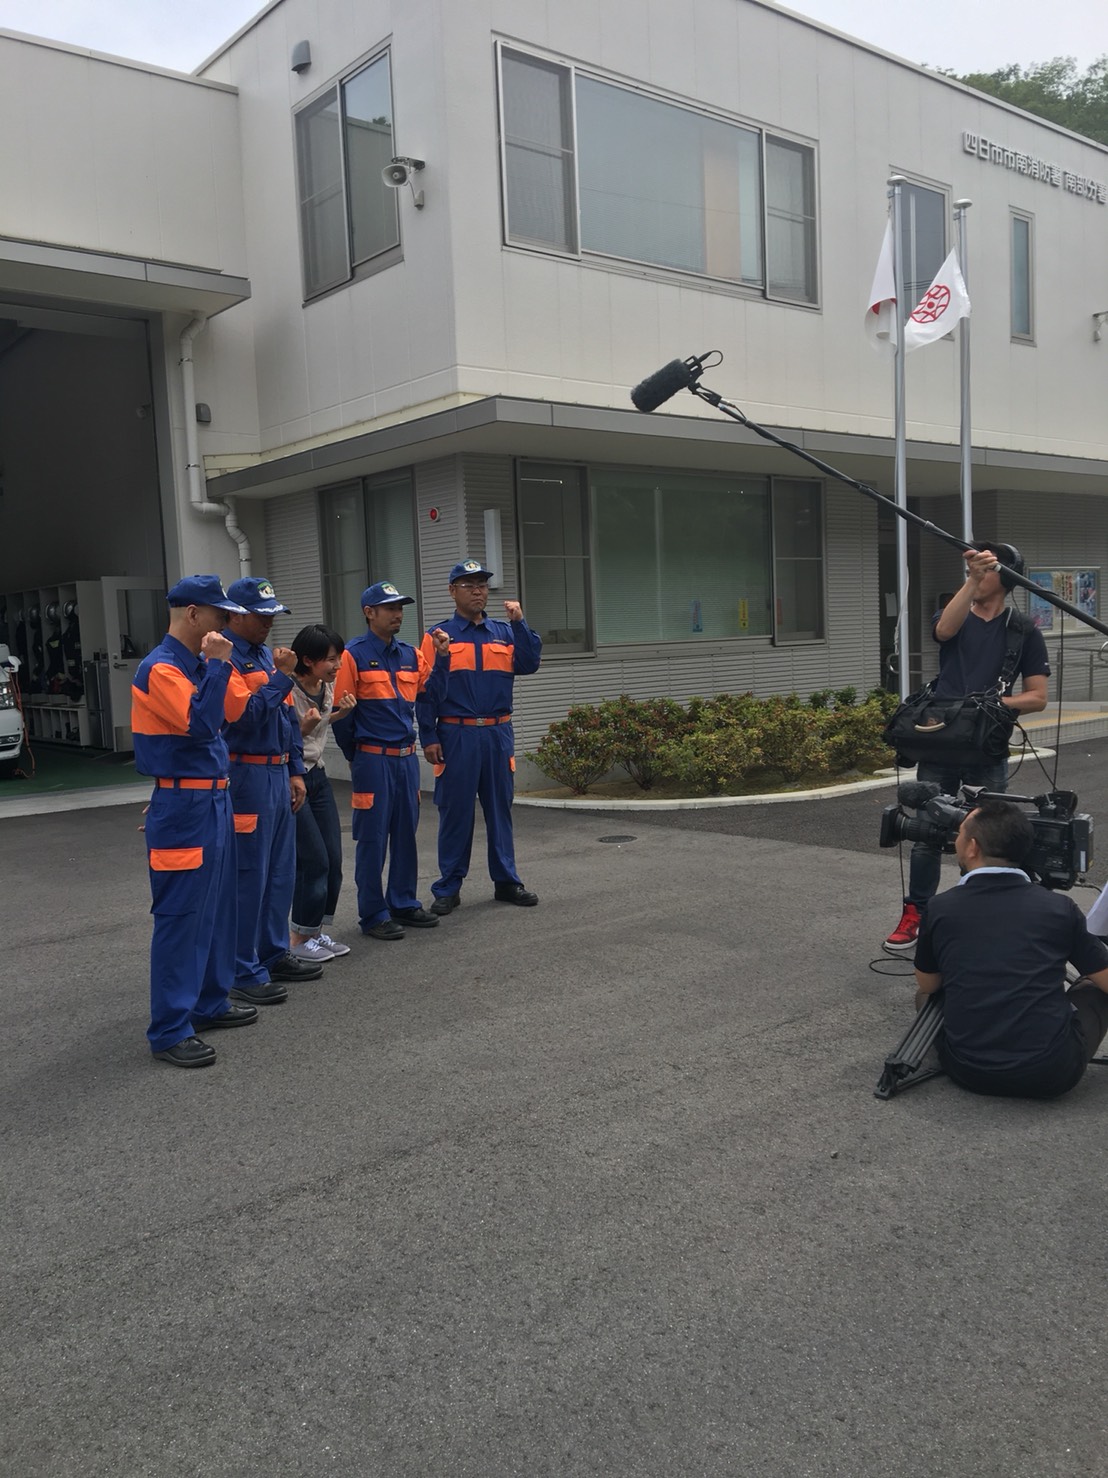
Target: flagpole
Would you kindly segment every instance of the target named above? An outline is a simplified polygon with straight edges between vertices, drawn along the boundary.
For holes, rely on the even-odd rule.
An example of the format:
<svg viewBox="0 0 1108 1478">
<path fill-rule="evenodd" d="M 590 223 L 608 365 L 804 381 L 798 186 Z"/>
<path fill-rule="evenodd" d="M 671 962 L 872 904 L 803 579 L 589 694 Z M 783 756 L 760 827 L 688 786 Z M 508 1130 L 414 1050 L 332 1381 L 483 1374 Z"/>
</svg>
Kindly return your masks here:
<svg viewBox="0 0 1108 1478">
<path fill-rule="evenodd" d="M 973 536 L 972 489 L 972 447 L 970 401 L 970 317 L 967 313 L 960 321 L 959 343 L 960 355 L 960 477 L 962 520 L 962 533 L 968 547 L 972 547 Z M 954 215 L 959 263 L 963 279 L 968 289 L 968 257 L 966 213 L 973 203 L 968 198 L 955 201 Z"/>
<path fill-rule="evenodd" d="M 904 344 L 905 294 L 902 254 L 901 193 L 904 177 L 895 174 L 887 179 L 888 197 L 891 201 L 895 295 L 894 418 L 895 437 L 894 500 L 898 508 L 907 510 Z M 899 518 L 896 527 L 897 605 L 896 647 L 898 655 L 899 694 L 902 701 L 908 697 L 910 689 L 909 653 L 907 520 Z"/>
</svg>

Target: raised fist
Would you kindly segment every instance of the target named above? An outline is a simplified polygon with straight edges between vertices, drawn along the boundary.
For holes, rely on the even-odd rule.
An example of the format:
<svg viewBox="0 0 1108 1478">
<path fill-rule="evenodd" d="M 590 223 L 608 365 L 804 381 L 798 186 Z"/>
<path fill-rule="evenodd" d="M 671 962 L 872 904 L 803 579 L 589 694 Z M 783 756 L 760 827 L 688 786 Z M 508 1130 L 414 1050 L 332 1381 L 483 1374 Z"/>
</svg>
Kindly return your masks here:
<svg viewBox="0 0 1108 1478">
<path fill-rule="evenodd" d="M 276 668 L 285 675 L 291 676 L 295 671 L 297 660 L 297 654 L 292 650 L 285 647 L 275 647 L 273 651 L 273 657 Z"/>
<path fill-rule="evenodd" d="M 433 629 L 431 633 L 432 639 L 435 649 L 437 655 L 441 655 L 449 652 L 450 646 L 450 637 L 441 627 Z"/>
<path fill-rule="evenodd" d="M 200 654 L 206 659 L 225 661 L 229 659 L 232 649 L 232 643 L 218 632 L 205 633 L 201 643 Z"/>
<path fill-rule="evenodd" d="M 523 617 L 522 609 L 519 601 L 507 600 L 504 603 L 504 608 L 508 618 L 511 623 L 515 623 L 521 621 Z"/>
</svg>

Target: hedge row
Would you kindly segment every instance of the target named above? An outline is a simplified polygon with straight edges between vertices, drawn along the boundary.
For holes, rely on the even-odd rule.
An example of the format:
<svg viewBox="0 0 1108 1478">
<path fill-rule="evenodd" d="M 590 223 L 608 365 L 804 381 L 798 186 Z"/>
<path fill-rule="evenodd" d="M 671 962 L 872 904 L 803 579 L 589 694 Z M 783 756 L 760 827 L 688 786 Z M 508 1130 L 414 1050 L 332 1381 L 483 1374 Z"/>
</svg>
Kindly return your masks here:
<svg viewBox="0 0 1108 1478">
<path fill-rule="evenodd" d="M 891 762 L 892 753 L 880 739 L 884 724 L 898 702 L 896 695 L 877 688 L 859 704 L 855 688 L 813 693 L 805 703 L 795 694 L 757 699 L 750 693 L 691 699 L 687 707 L 667 698 L 636 700 L 626 695 L 594 705 L 573 705 L 565 718 L 552 724 L 536 750 L 526 756 L 552 779 L 580 796 L 612 769 L 621 768 L 645 791 L 660 784 L 677 785 L 691 793 L 714 795 L 764 782 L 767 788 L 861 772 L 866 773 Z"/>
</svg>

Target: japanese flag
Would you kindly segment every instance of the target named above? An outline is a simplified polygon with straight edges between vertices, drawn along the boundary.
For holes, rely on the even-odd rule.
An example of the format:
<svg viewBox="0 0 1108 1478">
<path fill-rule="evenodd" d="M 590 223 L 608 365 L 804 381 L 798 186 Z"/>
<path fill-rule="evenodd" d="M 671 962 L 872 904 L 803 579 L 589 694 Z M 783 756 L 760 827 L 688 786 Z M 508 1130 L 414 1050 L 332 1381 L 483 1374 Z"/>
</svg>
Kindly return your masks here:
<svg viewBox="0 0 1108 1478">
<path fill-rule="evenodd" d="M 891 222 L 887 222 L 865 318 L 866 330 L 875 349 L 888 352 L 894 350 L 897 340 L 896 305 L 892 230 Z"/>
<path fill-rule="evenodd" d="M 971 307 L 967 289 L 954 251 L 952 250 L 905 324 L 904 349 L 908 352 L 936 341 L 949 333 L 962 318 L 970 316 Z"/>
</svg>

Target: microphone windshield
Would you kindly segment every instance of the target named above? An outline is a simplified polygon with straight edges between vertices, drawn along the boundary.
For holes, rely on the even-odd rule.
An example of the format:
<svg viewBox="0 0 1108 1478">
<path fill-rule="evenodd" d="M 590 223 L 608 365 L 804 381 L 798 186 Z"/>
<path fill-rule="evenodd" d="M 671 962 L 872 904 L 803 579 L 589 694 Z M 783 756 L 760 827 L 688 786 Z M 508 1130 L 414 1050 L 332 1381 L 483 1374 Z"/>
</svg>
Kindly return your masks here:
<svg viewBox="0 0 1108 1478">
<path fill-rule="evenodd" d="M 695 359 L 684 361 L 675 359 L 634 387 L 631 393 L 631 401 L 640 412 L 652 412 L 680 391 L 691 387 L 701 374 L 701 363 Z"/>
<path fill-rule="evenodd" d="M 897 798 L 900 803 L 913 808 L 919 808 L 925 805 L 931 799 L 942 794 L 942 787 L 934 782 L 910 781 L 901 783 L 897 789 Z"/>
</svg>

